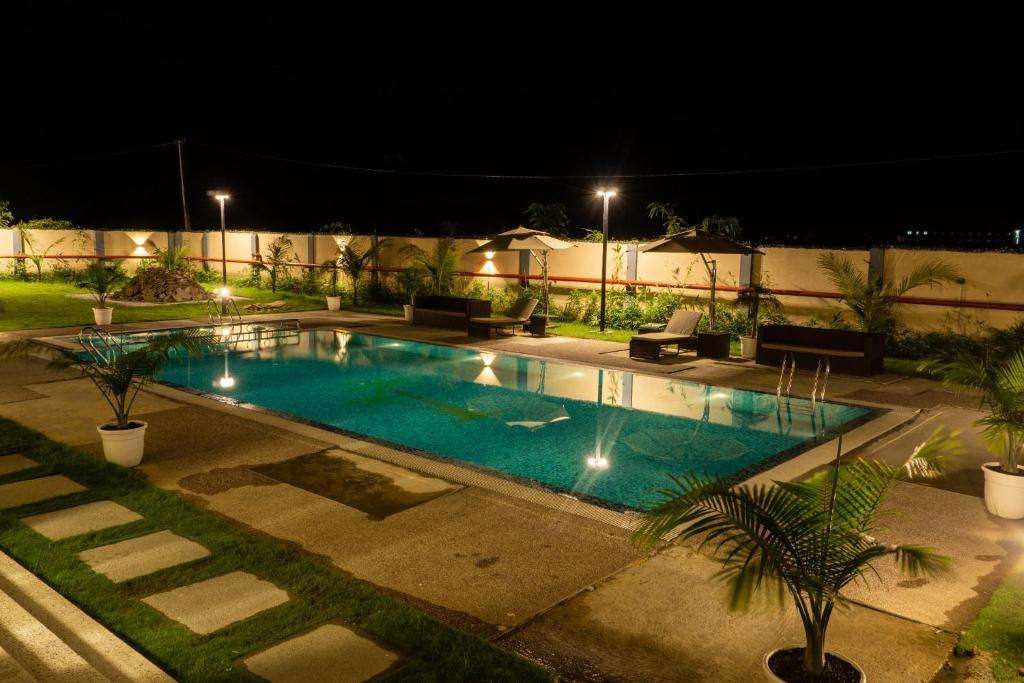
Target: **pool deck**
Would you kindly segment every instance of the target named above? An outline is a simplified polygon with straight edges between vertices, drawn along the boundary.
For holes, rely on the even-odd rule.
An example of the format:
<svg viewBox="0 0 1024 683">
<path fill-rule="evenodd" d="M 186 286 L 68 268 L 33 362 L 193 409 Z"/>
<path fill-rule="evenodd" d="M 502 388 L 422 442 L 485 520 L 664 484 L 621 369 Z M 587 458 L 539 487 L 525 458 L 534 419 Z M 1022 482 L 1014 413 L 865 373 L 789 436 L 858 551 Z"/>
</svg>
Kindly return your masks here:
<svg viewBox="0 0 1024 683">
<path fill-rule="evenodd" d="M 136 413 L 150 424 L 142 471 L 155 483 L 248 526 L 299 545 L 360 578 L 404 597 L 452 624 L 492 638 L 558 669 L 564 680 L 625 681 L 732 680 L 760 675 L 760 652 L 800 640 L 799 623 L 791 609 L 762 608 L 746 615 L 730 613 L 711 577 L 717 565 L 688 545 L 675 543 L 646 557 L 635 554 L 620 520 L 588 514 L 569 499 L 524 486 L 479 479 L 480 473 L 403 458 L 403 453 L 304 424 L 163 387 L 155 387 L 140 397 Z M 872 378 L 832 377 L 828 397 L 892 409 L 847 445 L 851 453 L 895 461 L 921 442 L 936 424 L 960 430 L 969 453 L 937 481 L 898 484 L 888 499 L 889 515 L 880 540 L 924 542 L 955 558 L 954 575 L 930 581 L 906 581 L 883 565 L 880 584 L 851 590 L 854 606 L 835 615 L 829 646 L 858 660 L 873 681 L 930 680 L 945 660 L 959 630 L 969 622 L 1001 578 L 1019 564 L 1020 544 L 1016 527 L 987 516 L 982 505 L 980 463 L 989 459 L 971 423 L 978 416 L 972 398 L 957 396 L 928 380 L 883 375 Z M 779 371 L 749 363 L 704 360 L 685 355 L 658 363 L 629 360 L 625 344 L 557 337 L 474 340 L 448 330 L 414 327 L 388 317 L 323 311 L 257 318 L 299 318 L 307 325 L 335 325 L 363 333 L 489 349 L 774 393 Z M 85 380 L 47 369 L 37 358 L 0 362 L 0 414 L 92 453 L 101 454 L 95 426 L 106 419 L 107 407 Z M 437 479 L 451 483 L 445 494 L 381 519 L 305 490 L 254 473 L 250 467 L 326 451 L 411 489 Z M 805 453 L 767 475 L 793 479 L 827 462 L 825 451 Z M 798 373 L 793 384 L 794 396 L 809 396 L 814 374 Z M 123 331 L 179 327 L 183 321 L 122 325 Z M 25 331 L 16 336 L 47 337 L 76 333 L 78 328 Z"/>
</svg>

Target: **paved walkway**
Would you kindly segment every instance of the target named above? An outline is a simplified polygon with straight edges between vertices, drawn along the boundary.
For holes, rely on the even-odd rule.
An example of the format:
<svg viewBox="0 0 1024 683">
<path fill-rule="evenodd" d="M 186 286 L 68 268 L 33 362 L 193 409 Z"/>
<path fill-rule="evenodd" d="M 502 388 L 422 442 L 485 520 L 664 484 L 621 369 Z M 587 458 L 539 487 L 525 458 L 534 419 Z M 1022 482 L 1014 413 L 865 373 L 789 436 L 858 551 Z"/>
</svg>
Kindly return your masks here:
<svg viewBox="0 0 1024 683">
<path fill-rule="evenodd" d="M 167 675 L 69 603 L 4 554 L 0 557 L 0 681 L 77 681 L 101 683 L 107 681 L 171 681 Z M 336 623 L 282 641 L 244 659 L 242 664 L 273 683 L 303 680 L 316 671 L 316 680 L 361 682 L 381 673 L 398 660 L 398 656 Z M 197 634 L 205 636 L 289 602 L 290 596 L 270 582 L 247 572 L 236 571 L 140 598 L 143 602 Z M 77 554 L 93 571 L 119 583 L 210 556 L 209 549 L 165 529 L 82 551 Z M 101 501 L 22 518 L 22 522 L 48 539 L 57 541 L 142 520 L 142 516 L 112 501 Z M 0 478 L 0 506 L 16 513 L 21 507 L 86 491 L 84 487 L 62 476 L 46 476 L 5 482 Z M 5 454 L 0 457 L 0 477 L 33 469 L 37 463 L 19 454 Z"/>
<path fill-rule="evenodd" d="M 649 558 L 635 558 L 621 529 L 492 490 L 455 482 L 445 494 L 381 519 L 345 504 L 257 473 L 256 467 L 306 455 L 329 453 L 357 469 L 373 470 L 373 451 L 353 439 L 160 388 L 139 403 L 150 425 L 142 470 L 157 485 L 186 495 L 215 511 L 324 556 L 356 576 L 396 592 L 451 623 L 487 635 L 503 634 L 507 645 L 556 666 L 568 680 L 730 680 L 759 675 L 759 654 L 778 644 L 799 641 L 796 619 L 789 611 L 763 610 L 751 615 L 731 615 L 711 585 L 715 563 L 679 544 Z M 829 396 L 922 410 L 916 421 L 861 450 L 886 460 L 903 456 L 938 423 L 964 429 L 970 456 L 938 482 L 900 484 L 889 500 L 893 513 L 883 539 L 923 541 L 956 558 L 957 574 L 941 582 L 913 583 L 883 571 L 881 588 L 854 594 L 860 604 L 835 616 L 831 644 L 864 664 L 872 681 L 927 680 L 941 666 L 955 637 L 1018 558 L 1004 527 L 983 512 L 977 464 L 986 457 L 970 423 L 977 415 L 964 400 L 932 382 L 887 375 L 874 378 L 832 377 Z M 624 345 L 598 341 L 514 337 L 480 342 L 446 331 L 410 327 L 387 318 L 319 313 L 306 320 L 351 324 L 363 332 L 527 354 L 774 392 L 778 372 L 751 364 L 700 360 L 685 355 L 673 363 L 653 364 L 629 360 Z M 0 400 L 0 413 L 100 454 L 94 426 L 105 414 L 101 402 L 80 380 L 54 375 L 33 361 L 0 364 Z M 399 467 L 384 476 L 395 482 L 414 482 L 423 475 Z M 793 394 L 808 395 L 814 375 L 797 373 Z M 69 424 L 55 428 L 46 416 L 70 410 Z M 313 649 L 325 635 L 306 633 Z M 252 665 L 270 667 L 271 656 Z"/>
</svg>

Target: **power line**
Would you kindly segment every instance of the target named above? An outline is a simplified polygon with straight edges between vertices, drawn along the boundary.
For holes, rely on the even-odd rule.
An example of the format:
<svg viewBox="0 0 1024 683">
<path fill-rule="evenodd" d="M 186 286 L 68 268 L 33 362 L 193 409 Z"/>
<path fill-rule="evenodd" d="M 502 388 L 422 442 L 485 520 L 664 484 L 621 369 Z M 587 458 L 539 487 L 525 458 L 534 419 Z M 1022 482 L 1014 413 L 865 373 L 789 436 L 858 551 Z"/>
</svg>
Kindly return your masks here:
<svg viewBox="0 0 1024 683">
<path fill-rule="evenodd" d="M 845 163 L 729 169 L 696 170 L 658 173 L 542 175 L 538 174 L 489 174 L 393 169 L 359 166 L 284 157 L 202 143 L 192 143 L 216 150 L 271 161 L 354 172 L 388 175 L 476 179 L 536 180 L 613 179 L 650 179 L 680 177 L 696 177 L 806 172 L 822 170 L 834 170 L 980 158 L 1003 156 L 1024 153 L 1024 149 L 1015 149 L 956 154 L 936 155 Z"/>
<path fill-rule="evenodd" d="M 132 154 L 175 145 L 174 141 L 123 149 L 97 155 L 77 157 L 69 157 L 69 158 L 24 164 L 17 164 L 0 167 L 5 170 L 10 169 L 23 169 L 44 167 L 85 162 Z"/>
</svg>

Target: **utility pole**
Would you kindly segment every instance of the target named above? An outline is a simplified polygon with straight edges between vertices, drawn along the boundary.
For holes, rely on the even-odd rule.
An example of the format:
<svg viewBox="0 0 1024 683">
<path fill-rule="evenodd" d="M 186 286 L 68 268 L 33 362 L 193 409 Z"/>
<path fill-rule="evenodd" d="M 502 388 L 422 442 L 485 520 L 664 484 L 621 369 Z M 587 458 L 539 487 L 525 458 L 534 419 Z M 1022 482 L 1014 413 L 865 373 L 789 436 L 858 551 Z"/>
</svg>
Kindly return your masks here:
<svg viewBox="0 0 1024 683">
<path fill-rule="evenodd" d="M 191 232 L 190 216 L 187 201 L 185 186 L 184 168 L 183 149 L 184 139 L 178 139 L 176 142 L 178 157 L 179 175 L 184 224 L 184 231 Z"/>
</svg>

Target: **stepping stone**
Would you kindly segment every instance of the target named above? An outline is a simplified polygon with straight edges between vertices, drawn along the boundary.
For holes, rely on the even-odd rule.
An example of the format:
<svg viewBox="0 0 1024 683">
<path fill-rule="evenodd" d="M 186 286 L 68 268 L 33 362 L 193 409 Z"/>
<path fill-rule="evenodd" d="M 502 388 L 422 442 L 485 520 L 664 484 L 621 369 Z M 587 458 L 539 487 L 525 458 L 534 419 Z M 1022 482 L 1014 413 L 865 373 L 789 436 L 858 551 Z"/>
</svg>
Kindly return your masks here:
<svg viewBox="0 0 1024 683">
<path fill-rule="evenodd" d="M 147 597 L 143 601 L 198 634 L 209 634 L 222 628 L 289 601 L 288 594 L 271 583 L 245 572 L 238 571 Z"/>
<path fill-rule="evenodd" d="M 245 666 L 253 673 L 273 683 L 303 683 L 314 680 L 326 683 L 361 683 L 388 669 L 399 658 L 395 654 L 380 647 L 371 641 L 340 625 L 326 624 L 307 633 L 285 641 L 244 660 Z"/>
<path fill-rule="evenodd" d="M 84 491 L 87 488 L 61 475 L 55 475 L 0 485 L 0 509 L 9 509 L 73 493 Z"/>
<path fill-rule="evenodd" d="M 2 476 L 34 467 L 38 465 L 38 463 L 19 454 L 8 455 L 0 456 L 0 476 Z"/>
<path fill-rule="evenodd" d="M 80 552 L 78 556 L 95 571 L 118 583 L 163 569 L 209 556 L 209 550 L 197 543 L 166 530 Z"/>
<path fill-rule="evenodd" d="M 142 516 L 112 501 L 101 501 L 25 518 L 21 520 L 38 533 L 49 539 L 54 541 L 125 524 L 143 519 Z"/>
</svg>

